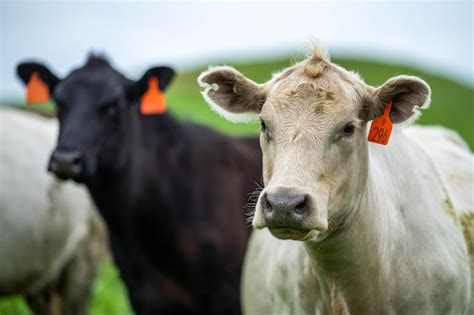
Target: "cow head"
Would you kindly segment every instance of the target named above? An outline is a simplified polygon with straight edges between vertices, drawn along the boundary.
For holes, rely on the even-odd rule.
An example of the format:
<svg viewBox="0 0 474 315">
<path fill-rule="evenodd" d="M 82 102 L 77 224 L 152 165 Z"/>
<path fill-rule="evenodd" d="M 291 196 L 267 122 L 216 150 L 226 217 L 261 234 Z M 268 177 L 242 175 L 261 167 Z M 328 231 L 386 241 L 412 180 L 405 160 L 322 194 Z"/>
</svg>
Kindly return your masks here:
<svg viewBox="0 0 474 315">
<path fill-rule="evenodd" d="M 252 224 L 256 228 L 268 228 L 276 238 L 298 240 L 321 239 L 348 216 L 360 200 L 366 185 L 368 165 L 367 122 L 382 114 L 387 103 L 393 101 L 390 117 L 395 124 L 414 118 L 416 114 L 416 106 L 427 106 L 430 98 L 430 87 L 418 77 L 400 76 L 392 78 L 377 89 L 366 85 L 358 75 L 331 63 L 326 53 L 317 48 L 307 59 L 274 75 L 271 80 L 263 84 L 253 82 L 231 67 L 216 67 L 202 73 L 198 80 L 204 89 L 203 96 L 212 107 L 229 119 L 234 120 L 254 118 L 261 121 L 260 141 L 263 154 L 263 176 L 265 187 L 258 200 Z"/>
<path fill-rule="evenodd" d="M 17 69 L 18 75 L 26 85 L 33 74 L 38 75 L 47 85 L 56 105 L 57 115 L 60 127 L 57 145 L 52 154 L 48 167 L 59 179 L 72 179 L 79 182 L 83 182 L 95 175 L 99 166 L 106 169 L 113 166 L 121 160 L 121 148 L 125 134 L 129 131 L 127 127 L 130 122 L 128 115 L 136 108 L 131 106 L 138 104 L 141 96 L 147 89 L 148 79 L 153 76 L 159 79 L 159 89 L 164 90 L 171 80 L 174 74 L 173 70 L 167 67 L 158 67 L 148 70 L 142 78 L 137 82 L 129 80 L 116 70 L 103 57 L 90 56 L 85 65 L 73 71 L 61 80 L 42 64 L 30 62 L 20 64 Z"/>
</svg>

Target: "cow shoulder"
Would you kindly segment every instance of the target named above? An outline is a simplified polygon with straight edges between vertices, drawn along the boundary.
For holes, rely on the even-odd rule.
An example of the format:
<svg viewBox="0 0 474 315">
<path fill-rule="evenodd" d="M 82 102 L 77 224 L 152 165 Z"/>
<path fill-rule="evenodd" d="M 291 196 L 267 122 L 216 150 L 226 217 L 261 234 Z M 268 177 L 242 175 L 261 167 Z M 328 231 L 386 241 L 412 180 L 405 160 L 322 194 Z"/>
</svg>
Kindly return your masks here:
<svg viewBox="0 0 474 315">
<path fill-rule="evenodd" d="M 419 144 L 428 154 L 433 161 L 440 175 L 447 190 L 450 202 L 457 213 L 461 214 L 467 212 L 472 212 L 474 209 L 474 196 L 472 193 L 472 187 L 474 187 L 474 157 L 466 143 L 462 139 L 455 131 L 439 126 L 413 126 L 404 132 Z"/>
<path fill-rule="evenodd" d="M 474 186 L 474 157 L 469 148 L 457 132 L 440 126 L 414 126 L 407 129 L 406 133 L 416 141 L 428 154 L 433 161 L 442 180 L 447 192 L 447 198 L 444 205 L 453 218 L 462 228 L 470 256 L 474 258 L 474 194 L 471 193 Z"/>
</svg>

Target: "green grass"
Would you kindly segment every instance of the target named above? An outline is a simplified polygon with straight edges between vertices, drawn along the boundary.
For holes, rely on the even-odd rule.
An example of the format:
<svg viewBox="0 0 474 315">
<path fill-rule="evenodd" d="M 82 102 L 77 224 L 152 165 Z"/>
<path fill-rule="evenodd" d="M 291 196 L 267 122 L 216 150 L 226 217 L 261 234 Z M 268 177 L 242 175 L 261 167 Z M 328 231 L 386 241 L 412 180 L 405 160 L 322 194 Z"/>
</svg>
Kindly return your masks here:
<svg viewBox="0 0 474 315">
<path fill-rule="evenodd" d="M 4 298 L 0 299 L 0 315 L 28 315 L 32 314 L 26 304 L 22 298 L 18 296 L 13 296 L 15 297 Z"/>
<path fill-rule="evenodd" d="M 92 300 L 90 300 L 89 311 L 91 315 L 133 315 L 128 299 L 127 292 L 119 276 L 118 271 L 112 262 L 107 259 L 100 264 L 97 277 L 93 286 Z M 0 299 L 0 315 L 33 315 L 25 302 L 21 297 L 16 296 L 14 297 L 4 298 Z"/>
<path fill-rule="evenodd" d="M 430 84 L 433 93 L 431 107 L 424 112 L 418 123 L 442 125 L 457 130 L 473 149 L 474 145 L 474 135 L 472 123 L 474 117 L 473 88 L 436 75 L 406 66 L 363 60 L 342 59 L 334 58 L 335 62 L 346 68 L 359 72 L 369 84 L 376 86 L 381 84 L 390 77 L 401 74 L 407 74 L 420 76 Z M 196 81 L 197 75 L 207 67 L 202 67 L 188 72 L 184 72 L 179 74 L 167 93 L 171 111 L 181 118 L 206 124 L 225 133 L 239 135 L 255 134 L 259 131 L 257 124 L 232 124 L 212 112 L 202 99 Z M 132 314 L 127 298 L 126 290 L 119 279 L 117 271 L 111 262 L 107 261 L 101 265 L 99 275 L 95 283 L 93 295 L 90 305 L 90 315 L 125 315 Z M 257 82 L 263 82 L 269 79 L 272 73 L 291 64 L 290 58 L 276 60 L 252 62 L 241 64 L 235 64 L 227 60 L 218 60 L 213 64 L 232 64 L 247 76 Z M 22 299 L 18 297 L 0 299 L 0 315 L 25 315 L 30 314 Z M 50 103 L 43 105 L 36 105 L 28 108 L 45 113 L 51 113 L 54 105 Z M 16 104 L 22 108 L 26 108 L 24 104 Z"/>
<path fill-rule="evenodd" d="M 128 299 L 127 292 L 125 287 L 120 279 L 118 271 L 110 260 L 106 260 L 101 265 L 98 274 L 98 278 L 95 282 L 93 291 L 93 295 L 90 304 L 90 313 L 100 315 L 112 314 L 117 315 L 129 315 L 133 314 Z"/>
</svg>

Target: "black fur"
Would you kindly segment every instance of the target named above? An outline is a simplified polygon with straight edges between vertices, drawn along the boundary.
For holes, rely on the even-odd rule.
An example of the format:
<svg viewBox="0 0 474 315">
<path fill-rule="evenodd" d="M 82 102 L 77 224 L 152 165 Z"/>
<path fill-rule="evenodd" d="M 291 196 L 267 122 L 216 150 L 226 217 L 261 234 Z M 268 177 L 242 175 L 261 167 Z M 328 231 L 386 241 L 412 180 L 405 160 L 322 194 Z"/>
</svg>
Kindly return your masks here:
<svg viewBox="0 0 474 315">
<path fill-rule="evenodd" d="M 108 62 L 89 61 L 86 65 L 70 74 L 56 86 L 54 96 L 58 109 L 60 131 L 56 150 L 75 150 L 81 152 L 81 173 L 72 178 L 78 182 L 85 183 L 109 227 L 112 253 L 129 292 L 131 303 L 137 315 L 150 314 L 240 314 L 239 288 L 241 268 L 247 240 L 250 231 L 245 222 L 244 208 L 248 195 L 255 187 L 255 182 L 261 177 L 261 154 L 257 139 L 237 139 L 222 135 L 202 126 L 178 121 L 167 113 L 145 117 L 139 113 L 137 91 L 141 91 L 149 72 L 137 83 L 129 80 L 111 67 Z M 151 73 L 160 76 L 160 86 L 164 89 L 174 75 L 170 68 L 152 68 Z"/>
<path fill-rule="evenodd" d="M 33 72 L 37 72 L 49 88 L 52 93 L 59 82 L 59 80 L 54 74 L 50 72 L 48 68 L 41 64 L 34 62 L 26 62 L 21 64 L 17 68 L 17 73 L 19 77 L 25 85 L 30 81 Z"/>
</svg>

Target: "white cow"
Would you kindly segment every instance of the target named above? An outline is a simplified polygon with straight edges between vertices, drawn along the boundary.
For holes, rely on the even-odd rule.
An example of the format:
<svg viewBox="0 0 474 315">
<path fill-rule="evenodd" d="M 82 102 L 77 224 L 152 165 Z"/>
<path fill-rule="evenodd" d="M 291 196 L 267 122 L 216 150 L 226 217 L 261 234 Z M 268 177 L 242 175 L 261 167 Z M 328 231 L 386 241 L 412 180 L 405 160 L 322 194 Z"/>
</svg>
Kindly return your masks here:
<svg viewBox="0 0 474 315">
<path fill-rule="evenodd" d="M 99 260 L 106 254 L 106 233 L 104 224 L 94 208 L 85 189 L 73 183 L 60 183 L 46 171 L 50 151 L 53 147 L 57 133 L 57 121 L 29 113 L 0 106 L 0 296 L 15 294 L 23 294 L 35 314 L 85 314 L 87 309 L 89 293 Z"/>
<path fill-rule="evenodd" d="M 378 88 L 366 85 L 359 76 L 332 63 L 324 50 L 316 49 L 307 59 L 277 74 L 265 84 L 257 84 L 230 67 L 211 68 L 200 76 L 199 82 L 204 89 L 203 96 L 212 107 L 229 119 L 258 117 L 262 125 L 263 176 L 265 187 L 258 200 L 252 224 L 257 229 L 252 236 L 246 255 L 243 278 L 243 309 L 246 314 L 473 314 L 472 281 L 474 229 L 474 157 L 457 133 L 440 127 L 413 127 L 402 131 L 396 126 L 387 146 L 367 142 L 367 132 L 370 122 L 388 109 L 394 125 L 415 120 L 417 106 L 428 107 L 431 92 L 427 83 L 417 77 L 403 76 L 394 77 Z"/>
</svg>

